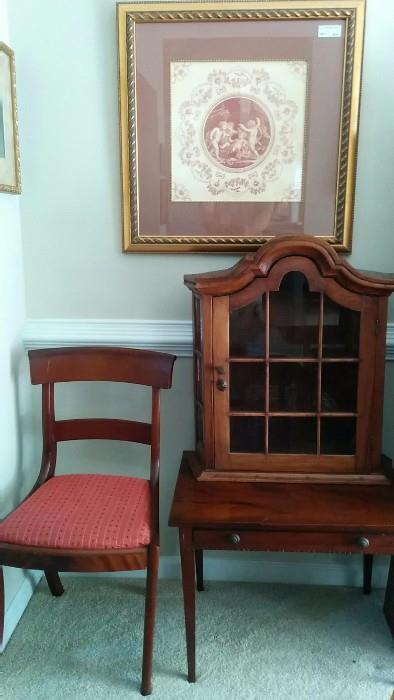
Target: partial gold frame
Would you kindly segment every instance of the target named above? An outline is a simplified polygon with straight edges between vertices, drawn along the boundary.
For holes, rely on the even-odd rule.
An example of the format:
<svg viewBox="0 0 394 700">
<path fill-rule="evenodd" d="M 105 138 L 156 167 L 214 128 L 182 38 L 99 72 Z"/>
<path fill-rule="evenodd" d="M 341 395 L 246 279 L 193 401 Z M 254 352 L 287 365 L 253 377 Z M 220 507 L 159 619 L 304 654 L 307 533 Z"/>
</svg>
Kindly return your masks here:
<svg viewBox="0 0 394 700">
<path fill-rule="evenodd" d="M 357 152 L 360 94 L 365 14 L 365 0 L 264 0 L 253 2 L 236 0 L 228 2 L 119 3 L 117 7 L 119 58 L 119 84 L 123 233 L 123 251 L 128 252 L 227 252 L 231 253 L 252 251 L 271 237 L 169 236 L 146 235 L 139 232 L 138 220 L 139 216 L 137 116 L 135 41 L 135 24 L 150 22 L 234 21 L 323 19 L 336 21 L 345 20 L 345 42 L 340 129 L 338 149 L 338 167 L 334 231 L 320 237 L 333 245 L 339 252 L 351 253 Z"/>
<path fill-rule="evenodd" d="M 12 108 L 13 142 L 14 148 L 15 178 L 15 185 L 8 185 L 0 183 L 0 192 L 19 194 L 21 193 L 21 179 L 20 156 L 19 144 L 18 121 L 16 94 L 16 80 L 15 59 L 13 50 L 3 42 L 0 42 L 0 52 L 3 52 L 9 58 L 10 80 Z"/>
</svg>

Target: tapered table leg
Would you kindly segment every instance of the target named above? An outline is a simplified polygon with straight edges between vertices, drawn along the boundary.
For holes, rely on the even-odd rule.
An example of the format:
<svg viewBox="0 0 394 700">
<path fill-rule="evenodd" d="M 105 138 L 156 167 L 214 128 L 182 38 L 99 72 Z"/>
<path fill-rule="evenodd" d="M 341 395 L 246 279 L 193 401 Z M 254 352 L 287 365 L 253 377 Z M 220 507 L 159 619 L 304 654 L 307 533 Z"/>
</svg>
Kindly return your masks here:
<svg viewBox="0 0 394 700">
<path fill-rule="evenodd" d="M 196 570 L 197 588 L 198 591 L 204 591 L 204 587 L 203 564 L 203 549 L 195 549 L 195 566 Z"/>
<path fill-rule="evenodd" d="M 195 657 L 195 568 L 194 551 L 192 543 L 192 530 L 189 528 L 180 528 L 179 531 L 183 590 L 187 653 L 188 673 L 188 680 L 190 683 L 195 682 L 196 678 Z"/>
<path fill-rule="evenodd" d="M 373 555 L 369 554 L 365 554 L 367 555 L 363 555 L 363 593 L 369 595 L 371 592 L 372 577 L 373 565 Z"/>
<path fill-rule="evenodd" d="M 394 556 L 392 556 L 390 566 L 387 583 L 383 610 L 388 624 L 394 638 Z"/>
</svg>

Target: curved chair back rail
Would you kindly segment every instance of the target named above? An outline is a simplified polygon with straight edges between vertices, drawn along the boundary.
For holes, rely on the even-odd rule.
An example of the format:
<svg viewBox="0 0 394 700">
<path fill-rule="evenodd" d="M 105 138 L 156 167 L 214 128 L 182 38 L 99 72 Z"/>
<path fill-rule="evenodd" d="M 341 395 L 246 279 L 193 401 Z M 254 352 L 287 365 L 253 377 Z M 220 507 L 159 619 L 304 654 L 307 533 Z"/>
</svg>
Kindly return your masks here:
<svg viewBox="0 0 394 700">
<path fill-rule="evenodd" d="M 83 381 L 104 381 L 132 383 L 166 389 L 171 387 L 173 365 L 176 357 L 169 354 L 137 349 L 105 347 L 81 347 L 46 349 L 33 350 L 29 351 L 30 370 L 32 384 L 44 384 L 58 382 Z"/>
</svg>

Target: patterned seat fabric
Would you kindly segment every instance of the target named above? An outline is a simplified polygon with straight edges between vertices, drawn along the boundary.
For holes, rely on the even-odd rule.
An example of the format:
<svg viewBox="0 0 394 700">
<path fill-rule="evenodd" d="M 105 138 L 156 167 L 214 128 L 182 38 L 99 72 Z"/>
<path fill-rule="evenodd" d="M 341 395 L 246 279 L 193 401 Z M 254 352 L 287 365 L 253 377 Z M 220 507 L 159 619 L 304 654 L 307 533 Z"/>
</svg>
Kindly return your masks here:
<svg viewBox="0 0 394 700">
<path fill-rule="evenodd" d="M 39 547 L 86 550 L 127 549 L 144 546 L 150 543 L 150 485 L 148 480 L 133 477 L 89 474 L 71 474 L 53 477 L 37 490 L 0 524 L 0 542 Z"/>
</svg>

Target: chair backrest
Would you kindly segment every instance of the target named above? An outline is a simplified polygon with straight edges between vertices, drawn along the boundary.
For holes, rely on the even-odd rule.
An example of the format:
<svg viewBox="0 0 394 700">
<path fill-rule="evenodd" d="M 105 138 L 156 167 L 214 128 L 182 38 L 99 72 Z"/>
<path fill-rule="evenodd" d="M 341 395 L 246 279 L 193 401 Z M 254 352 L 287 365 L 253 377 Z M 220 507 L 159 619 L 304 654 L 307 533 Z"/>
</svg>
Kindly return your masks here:
<svg viewBox="0 0 394 700">
<path fill-rule="evenodd" d="M 101 381 L 126 382 L 161 388 L 171 388 L 172 372 L 175 356 L 168 354 L 137 349 L 105 347 L 73 347 L 29 351 L 30 370 L 32 384 L 43 384 L 59 382 L 80 381 Z"/>
<path fill-rule="evenodd" d="M 54 475 L 56 464 L 57 442 L 66 440 L 93 439 L 125 440 L 151 445 L 151 464 L 150 481 L 155 488 L 158 483 L 160 440 L 160 388 L 171 388 L 173 367 L 176 357 L 169 354 L 136 349 L 104 347 L 72 347 L 29 351 L 30 370 L 32 384 L 42 384 L 43 457 L 40 474 L 35 486 L 37 487 Z M 133 383 L 152 387 L 152 414 L 151 423 L 107 418 L 55 420 L 54 383 L 70 381 L 104 381 Z"/>
</svg>

